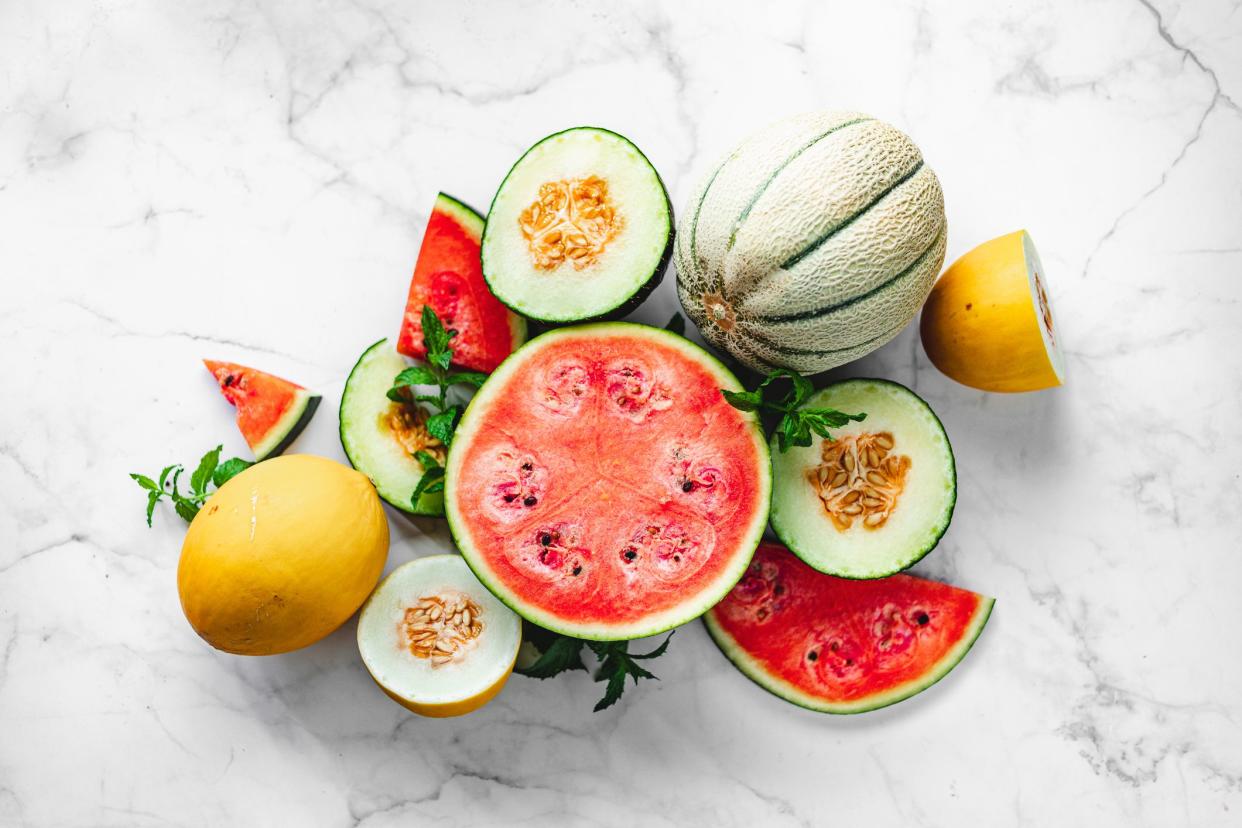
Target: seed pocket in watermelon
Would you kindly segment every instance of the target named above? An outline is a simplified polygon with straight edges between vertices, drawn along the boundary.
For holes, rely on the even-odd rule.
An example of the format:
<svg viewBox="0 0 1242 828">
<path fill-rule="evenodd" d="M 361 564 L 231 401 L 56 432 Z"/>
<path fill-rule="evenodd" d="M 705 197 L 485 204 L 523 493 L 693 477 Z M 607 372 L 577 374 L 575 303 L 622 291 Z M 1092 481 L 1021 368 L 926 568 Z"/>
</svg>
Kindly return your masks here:
<svg viewBox="0 0 1242 828">
<path fill-rule="evenodd" d="M 210 360 L 202 360 L 216 379 L 224 396 L 237 410 L 238 427 L 258 462 L 282 453 L 306 426 L 316 410 L 321 398 L 301 386 L 261 371 L 233 363 Z"/>
<path fill-rule="evenodd" d="M 605 323 L 558 329 L 531 340 L 492 375 L 471 402 L 458 427 L 446 468 L 445 509 L 459 549 L 481 580 L 524 618 L 548 629 L 584 639 L 619 640 L 650 635 L 697 617 L 726 593 L 745 569 L 767 521 L 771 464 L 756 416 L 730 407 L 719 390 L 742 388 L 737 379 L 697 345 L 666 331 L 628 323 Z"/>
<path fill-rule="evenodd" d="M 762 544 L 745 575 L 725 599 L 703 616 L 709 633 L 726 656 L 753 681 L 791 703 L 826 713 L 859 713 L 890 705 L 915 695 L 945 676 L 963 659 L 988 620 L 994 600 L 975 593 L 904 574 L 873 580 L 846 580 L 818 572 L 778 545 Z"/>
<path fill-rule="evenodd" d="M 508 309 L 490 293 L 482 273 L 480 251 L 484 220 L 477 212 L 442 192 L 437 198 L 425 232 L 413 276 L 397 349 L 400 353 L 419 359 L 426 358 L 420 314 L 424 305 L 430 305 L 446 327 L 458 333 L 453 339 L 454 364 L 489 373 L 524 340 L 526 335 L 525 320 Z"/>
</svg>

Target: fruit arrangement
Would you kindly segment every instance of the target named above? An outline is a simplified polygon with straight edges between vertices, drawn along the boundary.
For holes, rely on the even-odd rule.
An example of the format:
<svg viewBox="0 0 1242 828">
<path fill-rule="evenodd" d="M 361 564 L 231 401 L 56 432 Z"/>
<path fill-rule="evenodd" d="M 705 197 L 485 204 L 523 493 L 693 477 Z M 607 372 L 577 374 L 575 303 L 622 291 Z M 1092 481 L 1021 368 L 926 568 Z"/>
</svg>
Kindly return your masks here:
<svg viewBox="0 0 1242 828">
<path fill-rule="evenodd" d="M 825 112 L 792 117 L 759 131 L 720 161 L 692 193 L 676 229 L 665 184 L 641 150 L 616 132 L 588 126 L 560 131 L 533 144 L 501 181 L 486 217 L 442 193 L 430 214 L 396 339 L 380 338 L 364 350 L 345 380 L 337 424 L 348 466 L 310 455 L 283 455 L 314 415 L 320 396 L 292 382 L 234 363 L 205 360 L 255 457 L 222 460 L 220 446 L 204 454 L 182 491 L 183 466 L 131 476 L 146 494 L 148 525 L 162 501 L 189 523 L 177 572 L 181 604 L 192 629 L 214 648 L 234 654 L 269 655 L 309 647 L 357 615 L 357 643 L 363 664 L 382 692 L 413 713 L 436 717 L 468 714 L 499 694 L 514 672 L 538 680 L 589 667 L 605 688 L 596 711 L 616 704 L 630 681 L 656 678 L 644 665 L 667 652 L 672 634 L 645 652 L 631 652 L 632 640 L 665 632 L 700 617 L 721 651 L 745 676 L 786 701 L 826 713 L 859 713 L 902 701 L 940 680 L 964 657 L 988 621 L 994 599 L 902 572 L 933 550 L 950 525 L 957 498 L 957 469 L 947 430 L 925 400 L 891 380 L 860 378 L 816 386 L 806 376 L 856 359 L 888 342 L 922 310 L 920 333 L 929 359 L 952 380 L 986 392 L 1034 391 L 1062 384 L 1064 372 L 1043 266 L 1025 230 L 999 237 L 963 255 L 936 281 L 946 252 L 947 228 L 941 184 L 909 137 L 866 114 Z M 446 520 L 457 549 L 408 561 L 382 581 L 390 534 L 383 502 L 408 515 Z M 664 329 L 615 320 L 637 307 L 660 281 L 673 256 L 678 297 L 715 356 L 685 337 L 680 315 Z M 764 372 L 749 388 L 738 379 L 737 367 Z"/>
</svg>

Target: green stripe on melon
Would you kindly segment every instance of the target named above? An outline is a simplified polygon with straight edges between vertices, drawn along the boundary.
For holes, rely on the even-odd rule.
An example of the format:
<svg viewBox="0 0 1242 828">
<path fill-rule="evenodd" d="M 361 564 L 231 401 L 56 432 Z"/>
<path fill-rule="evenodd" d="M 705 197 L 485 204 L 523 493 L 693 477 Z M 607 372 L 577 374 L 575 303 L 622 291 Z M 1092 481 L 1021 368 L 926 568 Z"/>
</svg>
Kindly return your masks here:
<svg viewBox="0 0 1242 828">
<path fill-rule="evenodd" d="M 893 127 L 857 113 L 811 113 L 776 123 L 742 144 L 697 188 L 679 231 L 675 252 L 679 299 L 706 339 L 759 371 L 781 366 L 807 373 L 823 371 L 867 353 L 895 336 L 917 313 L 943 263 L 946 237 L 943 197 L 938 180 L 912 141 Z M 724 323 L 705 306 L 704 296 L 719 295 L 732 313 Z"/>
</svg>

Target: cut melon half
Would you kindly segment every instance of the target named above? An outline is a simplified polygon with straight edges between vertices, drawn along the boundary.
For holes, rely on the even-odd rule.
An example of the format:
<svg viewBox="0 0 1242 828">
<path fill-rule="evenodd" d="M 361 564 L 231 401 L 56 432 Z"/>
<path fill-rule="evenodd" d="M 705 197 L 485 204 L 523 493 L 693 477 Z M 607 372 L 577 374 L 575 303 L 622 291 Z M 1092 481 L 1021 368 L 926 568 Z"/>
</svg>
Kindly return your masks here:
<svg viewBox="0 0 1242 828">
<path fill-rule="evenodd" d="M 358 646 L 365 666 L 378 685 L 391 698 L 413 712 L 430 717 L 459 716 L 479 708 L 500 692 L 512 671 L 521 641 L 521 620 L 483 587 L 459 555 L 443 554 L 416 559 L 396 569 L 378 587 L 361 610 L 357 633 Z"/>
<path fill-rule="evenodd" d="M 1046 273 L 1029 234 L 1022 230 L 985 242 L 962 256 L 939 278 L 924 308 L 920 326 L 923 344 L 930 360 L 941 372 L 964 385 L 991 392 L 1026 392 L 1058 386 L 1064 383 L 1065 367 L 1046 283 Z"/>
<path fill-rule="evenodd" d="M 425 451 L 443 464 L 445 457 L 445 446 L 428 434 L 426 427 L 427 411 L 412 403 L 395 403 L 386 396 L 396 376 L 409 365 L 387 340 L 383 338 L 364 351 L 352 370 L 346 382 L 340 405 L 339 430 L 342 446 L 351 464 L 369 478 L 382 498 L 397 509 L 410 514 L 432 516 L 443 516 L 443 495 L 439 493 L 423 494 L 416 505 L 411 502 L 412 494 L 425 471 L 415 456 L 415 451 Z"/>
<path fill-rule="evenodd" d="M 257 461 L 278 455 L 288 448 L 310 421 L 318 407 L 321 397 L 301 386 L 268 373 L 234 363 L 203 359 L 204 364 L 215 378 L 225 399 L 236 408 L 237 425 Z"/>
<path fill-rule="evenodd" d="M 832 431 L 834 440 L 818 439 L 809 447 L 792 447 L 783 453 L 772 446 L 774 487 L 771 520 L 774 531 L 795 554 L 817 570 L 844 578 L 866 579 L 881 578 L 909 567 L 934 548 L 950 523 L 956 500 L 956 471 L 951 445 L 940 421 L 923 400 L 900 384 L 878 379 L 851 379 L 826 387 L 810 397 L 804 406 L 867 414 L 865 419 Z"/>
<path fill-rule="evenodd" d="M 533 319 L 556 323 L 620 317 L 638 305 L 661 280 L 671 251 L 673 228 L 672 210 L 663 182 L 643 153 L 626 138 L 603 128 L 580 127 L 549 135 L 530 148 L 511 169 L 493 200 L 484 229 L 481 252 L 483 272 L 492 293 L 511 309 Z"/>
<path fill-rule="evenodd" d="M 904 574 L 879 580 L 859 581 L 837 578 L 814 571 L 778 545 L 765 544 L 760 547 L 744 579 L 703 618 L 711 636 L 730 661 L 760 686 L 788 701 L 815 711 L 840 714 L 861 713 L 894 704 L 925 690 L 957 666 L 975 642 L 990 617 L 995 600 L 966 590 Z"/>
</svg>

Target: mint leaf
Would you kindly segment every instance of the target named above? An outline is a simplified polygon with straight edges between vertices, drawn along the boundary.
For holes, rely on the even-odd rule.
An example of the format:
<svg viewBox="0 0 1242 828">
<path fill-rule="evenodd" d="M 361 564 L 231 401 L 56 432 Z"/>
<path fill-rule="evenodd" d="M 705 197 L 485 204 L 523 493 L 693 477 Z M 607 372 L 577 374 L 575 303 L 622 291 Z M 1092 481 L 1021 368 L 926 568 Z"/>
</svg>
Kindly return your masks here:
<svg viewBox="0 0 1242 828">
<path fill-rule="evenodd" d="M 469 385 L 476 388 L 480 387 L 487 378 L 487 374 L 479 372 L 455 372 L 447 375 L 446 380 L 446 385 L 462 384 Z"/>
<path fill-rule="evenodd" d="M 426 471 L 422 476 L 417 484 L 411 497 L 411 504 L 416 508 L 419 501 L 425 493 L 434 493 L 443 491 L 444 485 L 442 479 L 446 471 L 441 467 L 437 466 Z"/>
<path fill-rule="evenodd" d="M 813 433 L 829 440 L 833 439 L 829 429 L 841 427 L 851 421 L 863 421 L 866 413 L 850 414 L 831 409 L 799 409 L 814 390 L 812 383 L 796 372 L 779 368 L 772 372 L 752 391 L 736 392 L 721 388 L 722 395 L 734 407 L 747 412 L 759 411 L 776 412 L 782 415 L 774 431 L 779 451 L 784 452 L 791 446 L 811 446 Z M 767 390 L 777 379 L 788 379 L 792 386 L 779 400 L 768 399 Z"/>
<path fill-rule="evenodd" d="M 212 475 L 212 482 L 217 489 L 222 486 L 229 480 L 241 472 L 254 465 L 254 463 L 241 458 L 234 457 L 217 466 Z"/>
<path fill-rule="evenodd" d="M 189 500 L 182 498 L 178 498 L 174 500 L 174 507 L 177 514 L 183 518 L 187 523 L 192 522 L 199 510 L 199 507 Z"/>
<path fill-rule="evenodd" d="M 516 670 L 519 674 L 538 679 L 546 679 L 566 671 L 587 669 L 581 657 L 582 640 L 560 635 L 541 655 L 537 661 L 525 670 Z"/>
<path fill-rule="evenodd" d="M 427 452 L 419 450 L 414 453 L 415 458 L 425 471 L 440 467 L 440 464 L 434 456 Z"/>
<path fill-rule="evenodd" d="M 684 336 L 686 325 L 685 319 L 680 312 L 675 312 L 666 325 L 664 329 L 679 335 Z"/>
<path fill-rule="evenodd" d="M 158 495 L 160 488 L 155 481 L 148 477 L 137 473 L 130 473 L 130 477 L 134 480 L 144 489 L 155 492 Z"/>
<path fill-rule="evenodd" d="M 222 449 L 222 444 L 210 450 L 202 457 L 198 466 L 192 474 L 190 484 L 192 493 L 197 496 L 205 494 L 207 485 L 211 480 L 217 466 Z"/>
<path fill-rule="evenodd" d="M 615 704 L 620 698 L 624 691 L 626 673 L 624 668 L 614 669 L 609 673 L 602 676 L 597 674 L 596 681 L 607 679 L 605 694 L 596 704 L 593 708 L 593 712 L 599 712 Z"/>
<path fill-rule="evenodd" d="M 738 392 L 725 389 L 720 390 L 725 399 L 734 407 L 740 410 L 751 412 L 760 410 L 763 404 L 761 391 L 757 390 L 753 391 L 744 391 Z"/>
<path fill-rule="evenodd" d="M 451 362 L 452 353 L 449 347 L 450 334 L 445 330 L 440 320 L 430 305 L 424 305 L 421 314 L 421 325 L 428 362 L 442 370 L 447 370 Z"/>
<path fill-rule="evenodd" d="M 666 651 L 670 643 L 673 632 L 671 632 L 664 641 L 654 650 L 645 654 L 633 654 L 629 656 L 632 659 L 639 659 L 639 660 L 656 658 L 662 656 Z"/>
<path fill-rule="evenodd" d="M 181 468 L 179 464 L 173 464 L 163 468 L 159 477 L 159 488 L 163 491 L 167 481 L 169 473 L 176 469 Z"/>
<path fill-rule="evenodd" d="M 426 427 L 429 434 L 442 442 L 447 448 L 451 443 L 453 434 L 462 412 L 461 407 L 454 405 L 428 418 L 426 422 Z"/>
<path fill-rule="evenodd" d="M 146 521 L 149 528 L 151 528 L 154 509 L 161 496 L 161 492 L 157 490 L 153 490 L 149 492 L 146 511 Z"/>
</svg>

